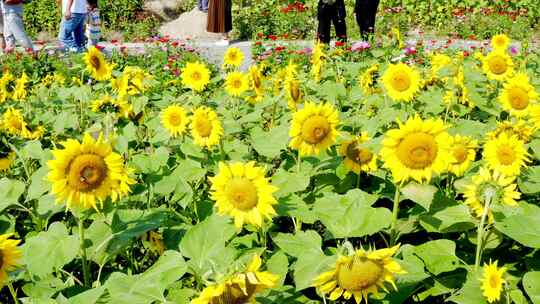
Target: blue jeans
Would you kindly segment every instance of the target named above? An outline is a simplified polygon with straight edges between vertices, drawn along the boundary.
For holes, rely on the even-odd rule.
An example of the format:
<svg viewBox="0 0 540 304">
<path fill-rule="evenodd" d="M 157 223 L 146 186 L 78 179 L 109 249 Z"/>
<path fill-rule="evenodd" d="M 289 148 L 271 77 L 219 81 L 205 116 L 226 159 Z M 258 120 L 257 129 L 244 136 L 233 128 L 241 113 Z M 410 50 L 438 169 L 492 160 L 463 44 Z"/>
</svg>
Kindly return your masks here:
<svg viewBox="0 0 540 304">
<path fill-rule="evenodd" d="M 23 19 L 22 14 L 13 12 L 9 12 L 4 14 L 4 35 L 6 43 L 6 49 L 14 49 L 16 45 L 16 40 L 20 43 L 23 48 L 34 50 L 33 45 L 30 39 L 26 33 L 24 27 Z"/>
<path fill-rule="evenodd" d="M 198 0 L 198 9 L 201 11 L 207 12 L 208 11 L 209 1 L 210 0 Z"/>
<path fill-rule="evenodd" d="M 58 39 L 62 44 L 64 49 L 70 50 L 81 51 L 84 49 L 85 43 L 84 27 L 86 19 L 86 14 L 72 13 L 71 15 L 71 19 L 67 20 L 63 18 L 60 26 L 60 30 Z"/>
</svg>

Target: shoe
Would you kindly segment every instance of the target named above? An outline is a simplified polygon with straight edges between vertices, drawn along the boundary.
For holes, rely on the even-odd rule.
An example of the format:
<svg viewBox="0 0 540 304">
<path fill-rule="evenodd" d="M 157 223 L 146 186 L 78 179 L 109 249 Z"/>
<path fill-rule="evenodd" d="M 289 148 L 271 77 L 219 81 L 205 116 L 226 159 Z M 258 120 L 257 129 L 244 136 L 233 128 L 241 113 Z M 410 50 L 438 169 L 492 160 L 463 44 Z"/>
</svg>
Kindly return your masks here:
<svg viewBox="0 0 540 304">
<path fill-rule="evenodd" d="M 229 40 L 225 39 L 223 39 L 221 40 L 216 42 L 215 44 L 218 46 L 228 46 L 230 44 Z"/>
</svg>

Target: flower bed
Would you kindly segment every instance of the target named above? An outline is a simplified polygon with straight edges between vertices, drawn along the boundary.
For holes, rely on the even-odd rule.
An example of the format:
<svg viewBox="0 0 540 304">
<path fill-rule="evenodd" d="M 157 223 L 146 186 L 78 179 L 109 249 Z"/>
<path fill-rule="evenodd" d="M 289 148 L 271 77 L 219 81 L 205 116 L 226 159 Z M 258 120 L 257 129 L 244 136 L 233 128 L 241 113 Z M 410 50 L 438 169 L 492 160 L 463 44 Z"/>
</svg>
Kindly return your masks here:
<svg viewBox="0 0 540 304">
<path fill-rule="evenodd" d="M 500 301 L 523 303 L 537 298 L 540 283 L 538 262 L 540 154 L 539 54 L 525 49 L 511 53 L 506 36 L 495 36 L 491 49 L 426 51 L 421 46 L 402 51 L 393 39 L 376 46 L 362 44 L 326 49 L 319 45 L 301 52 L 289 48 L 259 59 L 246 73 L 236 70 L 246 58 L 237 48 L 227 50 L 222 68 L 211 66 L 190 49 L 166 40 L 161 48 L 134 57 L 120 52 L 107 59 L 96 48 L 81 57 L 40 53 L 37 57 L 14 54 L 1 59 L 0 107 L 2 123 L 0 147 L 0 270 L 1 298 L 27 301 L 137 303 L 171 302 L 176 303 L 359 303 L 363 300 L 376 303 L 442 302 L 481 303 Z"/>
</svg>

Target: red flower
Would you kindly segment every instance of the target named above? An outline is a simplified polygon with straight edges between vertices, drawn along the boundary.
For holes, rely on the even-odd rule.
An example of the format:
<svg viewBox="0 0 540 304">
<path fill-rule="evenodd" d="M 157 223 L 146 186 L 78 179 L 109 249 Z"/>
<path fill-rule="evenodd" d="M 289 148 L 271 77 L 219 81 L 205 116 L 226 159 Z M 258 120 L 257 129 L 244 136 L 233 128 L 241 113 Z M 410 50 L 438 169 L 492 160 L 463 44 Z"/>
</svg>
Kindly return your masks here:
<svg viewBox="0 0 540 304">
<path fill-rule="evenodd" d="M 463 50 L 463 56 L 466 57 L 470 56 L 470 53 L 469 52 L 465 50 L 464 52 Z"/>
<path fill-rule="evenodd" d="M 268 37 L 269 39 L 274 41 L 277 40 L 277 36 L 273 35 L 268 35 Z"/>
<path fill-rule="evenodd" d="M 336 47 L 341 47 L 345 45 L 345 43 L 341 41 L 336 41 L 335 44 Z"/>
<path fill-rule="evenodd" d="M 254 43 L 256 44 L 255 45 L 259 46 L 263 44 L 259 41 L 258 41 Z"/>
</svg>

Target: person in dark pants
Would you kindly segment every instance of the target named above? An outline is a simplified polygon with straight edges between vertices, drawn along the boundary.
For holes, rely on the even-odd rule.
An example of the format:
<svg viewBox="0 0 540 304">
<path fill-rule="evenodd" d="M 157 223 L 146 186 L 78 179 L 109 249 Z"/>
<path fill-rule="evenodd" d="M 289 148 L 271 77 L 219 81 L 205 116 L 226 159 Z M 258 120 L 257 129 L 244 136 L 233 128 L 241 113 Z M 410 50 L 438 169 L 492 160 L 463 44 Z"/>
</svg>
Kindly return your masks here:
<svg viewBox="0 0 540 304">
<path fill-rule="evenodd" d="M 327 44 L 329 44 L 331 39 L 330 35 L 331 31 L 331 25 L 333 22 L 337 41 L 346 42 L 347 38 L 346 21 L 345 23 L 346 13 L 344 0 L 319 0 L 317 14 L 319 24 L 318 25 L 317 35 L 320 42 Z"/>
<path fill-rule="evenodd" d="M 364 40 L 367 40 L 369 36 L 374 33 L 375 19 L 379 3 L 379 0 L 356 0 L 355 4 L 355 8 L 356 20 L 360 29 L 361 35 Z"/>
</svg>

